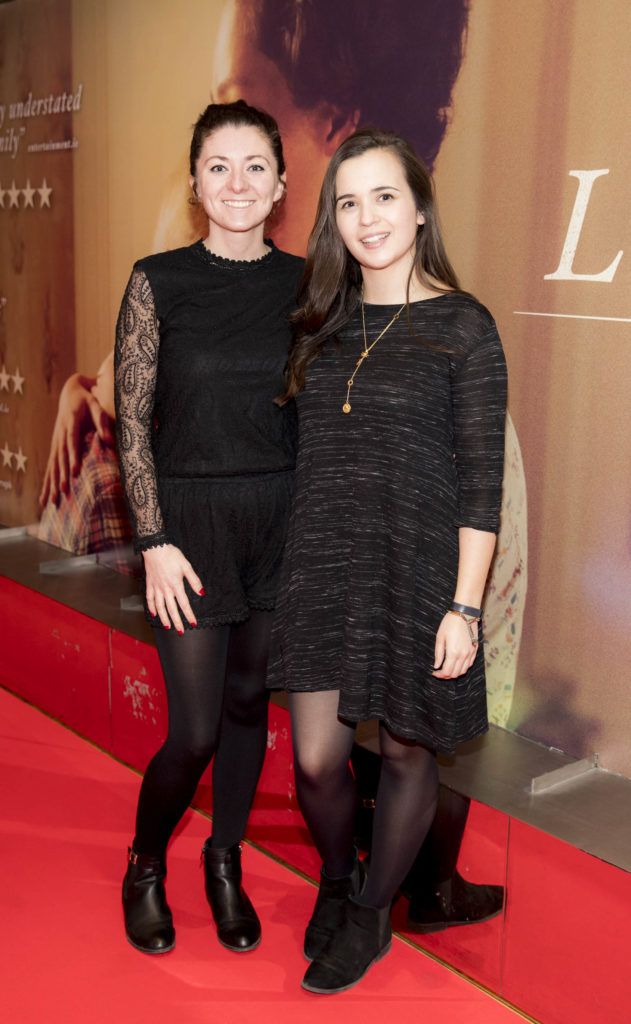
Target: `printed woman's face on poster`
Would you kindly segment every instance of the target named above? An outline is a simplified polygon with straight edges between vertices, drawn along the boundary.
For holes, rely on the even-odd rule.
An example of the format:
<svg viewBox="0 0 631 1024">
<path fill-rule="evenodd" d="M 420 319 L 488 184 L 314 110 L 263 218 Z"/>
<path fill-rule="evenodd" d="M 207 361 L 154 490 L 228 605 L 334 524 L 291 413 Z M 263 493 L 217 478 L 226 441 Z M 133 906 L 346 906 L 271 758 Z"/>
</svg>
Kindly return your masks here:
<svg viewBox="0 0 631 1024">
<path fill-rule="evenodd" d="M 371 123 L 404 135 L 431 169 L 447 128 L 453 84 L 459 72 L 469 9 L 467 0 L 443 0 L 437 10 L 434 3 L 409 4 L 408 0 L 346 0 L 342 19 L 338 0 L 316 0 L 306 5 L 297 0 L 224 0 L 209 57 L 208 100 L 225 103 L 241 98 L 272 113 L 280 125 L 287 167 L 287 194 L 268 229 L 280 247 L 303 255 L 314 220 L 321 181 L 332 154 L 359 124 Z M 186 217 L 181 178 L 163 205 L 153 243 L 154 250 L 172 248 L 199 237 L 206 225 L 190 208 Z"/>
</svg>

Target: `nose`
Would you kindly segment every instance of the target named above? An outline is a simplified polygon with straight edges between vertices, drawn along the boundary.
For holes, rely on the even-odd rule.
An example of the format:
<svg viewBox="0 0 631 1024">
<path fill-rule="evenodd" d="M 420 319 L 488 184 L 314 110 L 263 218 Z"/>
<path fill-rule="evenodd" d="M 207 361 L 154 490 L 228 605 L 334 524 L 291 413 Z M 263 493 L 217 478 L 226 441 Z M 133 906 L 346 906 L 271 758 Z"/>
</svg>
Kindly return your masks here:
<svg viewBox="0 0 631 1024">
<path fill-rule="evenodd" d="M 376 213 L 372 204 L 370 201 L 365 201 L 360 203 L 359 217 L 361 226 L 369 226 L 374 223 L 377 218 Z"/>
<path fill-rule="evenodd" d="M 241 193 L 248 187 L 241 170 L 236 168 L 231 171 L 229 182 L 230 190 L 235 193 Z"/>
</svg>

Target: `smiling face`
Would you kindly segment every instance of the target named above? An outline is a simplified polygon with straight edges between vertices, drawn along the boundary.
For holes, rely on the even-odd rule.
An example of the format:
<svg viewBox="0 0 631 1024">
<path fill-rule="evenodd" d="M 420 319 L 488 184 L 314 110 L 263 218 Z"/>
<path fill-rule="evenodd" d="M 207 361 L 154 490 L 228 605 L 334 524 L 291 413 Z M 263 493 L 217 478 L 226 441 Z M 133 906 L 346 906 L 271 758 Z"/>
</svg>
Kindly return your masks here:
<svg viewBox="0 0 631 1024">
<path fill-rule="evenodd" d="M 196 173 L 191 182 L 208 218 L 211 235 L 218 232 L 262 234 L 265 222 L 271 211 L 274 203 L 282 197 L 284 185 L 279 176 L 275 157 L 269 141 L 263 133 L 254 127 L 227 125 L 216 130 L 204 140 L 196 165 Z"/>
<path fill-rule="evenodd" d="M 407 182 L 402 164 L 391 149 L 376 148 L 344 161 L 338 169 L 335 188 L 336 206 L 336 224 L 344 244 L 360 265 L 364 274 L 386 269 L 397 277 L 399 272 L 406 281 L 414 260 L 418 224 L 424 224 L 424 215 L 417 209 L 414 196 Z"/>
</svg>

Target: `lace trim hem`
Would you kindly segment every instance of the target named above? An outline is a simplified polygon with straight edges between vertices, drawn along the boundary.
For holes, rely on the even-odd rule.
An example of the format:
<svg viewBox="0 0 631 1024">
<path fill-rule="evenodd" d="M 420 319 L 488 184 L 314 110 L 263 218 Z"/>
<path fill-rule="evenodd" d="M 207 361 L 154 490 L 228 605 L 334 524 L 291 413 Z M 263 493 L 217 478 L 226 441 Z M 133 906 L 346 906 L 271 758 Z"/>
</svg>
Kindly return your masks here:
<svg viewBox="0 0 631 1024">
<path fill-rule="evenodd" d="M 136 539 L 133 544 L 134 552 L 138 554 L 155 547 L 164 546 L 171 543 L 167 535 L 163 533 L 159 533 L 146 537 L 141 537 Z"/>
</svg>

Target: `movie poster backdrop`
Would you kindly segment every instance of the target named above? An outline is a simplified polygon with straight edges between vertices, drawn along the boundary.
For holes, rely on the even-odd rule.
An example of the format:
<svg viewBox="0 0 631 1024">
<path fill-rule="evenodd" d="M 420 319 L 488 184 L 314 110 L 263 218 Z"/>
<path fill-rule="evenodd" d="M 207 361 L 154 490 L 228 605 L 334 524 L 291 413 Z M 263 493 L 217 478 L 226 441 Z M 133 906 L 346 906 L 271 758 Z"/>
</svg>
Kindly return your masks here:
<svg viewBox="0 0 631 1024">
<path fill-rule="evenodd" d="M 26 525 L 41 538 L 80 553 L 127 546 L 129 535 L 113 444 L 112 339 L 121 294 L 135 258 L 192 241 L 204 231 L 189 203 L 187 153 L 191 124 L 209 99 L 245 98 L 274 112 L 283 132 L 288 170 L 287 202 L 270 230 L 278 246 L 303 254 L 324 169 L 335 147 L 358 124 L 369 122 L 403 133 L 433 168 L 448 248 L 463 284 L 493 310 L 507 351 L 510 387 L 502 529 L 485 604 L 489 706 L 492 721 L 580 757 L 597 751 L 605 767 L 631 776 L 629 669 L 631 451 L 629 250 L 630 72 L 625 48 L 631 28 L 631 10 L 625 0 L 561 0 L 509 5 L 501 0 L 310 0 L 184 0 L 179 5 L 142 0 L 12 0 L 0 9 L 0 523 Z"/>
</svg>

